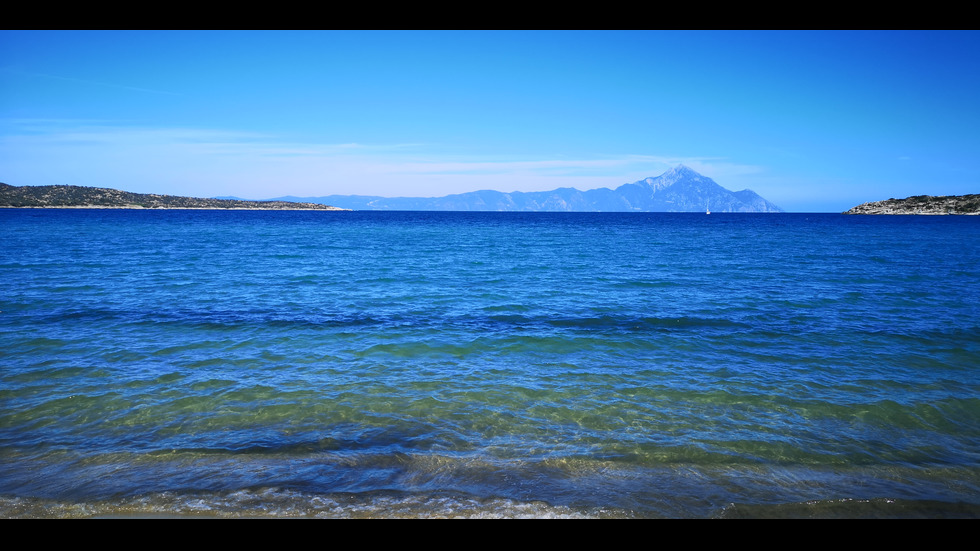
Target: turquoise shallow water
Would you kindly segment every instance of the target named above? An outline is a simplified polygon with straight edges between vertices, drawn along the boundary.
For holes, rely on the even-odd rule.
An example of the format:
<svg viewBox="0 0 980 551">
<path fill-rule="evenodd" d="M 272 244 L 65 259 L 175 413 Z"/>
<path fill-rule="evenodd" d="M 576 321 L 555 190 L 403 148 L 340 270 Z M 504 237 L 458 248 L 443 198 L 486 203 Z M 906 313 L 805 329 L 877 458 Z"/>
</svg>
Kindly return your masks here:
<svg viewBox="0 0 980 551">
<path fill-rule="evenodd" d="M 51 210 L 1 209 L 0 223 L 0 517 L 74 517 L 132 515 L 375 517 L 979 517 L 980 492 L 980 217 L 860 217 L 826 214 L 622 214 Z"/>
</svg>

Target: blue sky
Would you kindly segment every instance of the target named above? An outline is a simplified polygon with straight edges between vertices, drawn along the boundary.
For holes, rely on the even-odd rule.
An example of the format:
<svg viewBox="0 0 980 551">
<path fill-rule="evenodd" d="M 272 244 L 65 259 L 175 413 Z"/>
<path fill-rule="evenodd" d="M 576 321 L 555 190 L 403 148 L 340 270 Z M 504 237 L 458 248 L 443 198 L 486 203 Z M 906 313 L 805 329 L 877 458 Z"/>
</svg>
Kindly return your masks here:
<svg viewBox="0 0 980 551">
<path fill-rule="evenodd" d="M 980 193 L 980 33 L 972 31 L 598 31 L 320 31 L 0 31 L 0 181 L 13 185 L 71 184 L 193 196 L 233 195 L 252 199 L 339 194 L 435 196 L 485 189 L 511 191 L 611 187 L 657 175 L 682 162 L 731 190 L 751 189 L 790 212 L 836 212 L 866 201 L 908 196 Z"/>
</svg>

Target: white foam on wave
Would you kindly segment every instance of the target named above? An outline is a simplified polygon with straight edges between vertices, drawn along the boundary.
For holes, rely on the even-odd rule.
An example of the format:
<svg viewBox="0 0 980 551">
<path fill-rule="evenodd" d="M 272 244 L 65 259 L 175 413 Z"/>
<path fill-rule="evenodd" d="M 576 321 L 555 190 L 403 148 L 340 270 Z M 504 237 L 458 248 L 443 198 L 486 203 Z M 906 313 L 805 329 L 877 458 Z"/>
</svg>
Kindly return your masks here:
<svg viewBox="0 0 980 551">
<path fill-rule="evenodd" d="M 564 519 L 619 518 L 631 516 L 627 512 L 606 510 L 585 511 L 538 501 L 527 502 L 498 498 L 478 498 L 460 495 L 346 494 L 316 495 L 287 489 L 266 488 L 241 490 L 225 493 L 206 493 L 184 494 L 164 492 L 116 500 L 75 503 L 35 498 L 0 497 L 0 518 L 307 518 L 340 519 L 377 518 L 448 519 Z"/>
</svg>

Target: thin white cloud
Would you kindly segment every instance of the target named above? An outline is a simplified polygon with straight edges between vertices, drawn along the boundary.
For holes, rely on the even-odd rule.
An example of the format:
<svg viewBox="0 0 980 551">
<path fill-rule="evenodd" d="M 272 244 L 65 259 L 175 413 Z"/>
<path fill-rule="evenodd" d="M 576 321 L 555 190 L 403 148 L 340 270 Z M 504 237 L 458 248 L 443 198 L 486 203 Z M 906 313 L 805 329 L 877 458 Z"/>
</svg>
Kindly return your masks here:
<svg viewBox="0 0 980 551">
<path fill-rule="evenodd" d="M 289 142 L 268 134 L 210 129 L 113 126 L 92 121 L 37 120 L 21 121 L 0 121 L 4 178 L 13 185 L 71 184 L 116 187 L 132 191 L 200 195 L 235 195 L 250 198 L 266 198 L 285 195 L 314 196 L 337 194 L 357 194 L 391 196 L 438 196 L 484 189 L 504 191 L 541 191 L 564 187 L 583 189 L 613 187 L 659 174 L 677 164 L 685 164 L 727 186 L 723 176 L 752 174 L 760 169 L 709 158 L 684 158 L 634 154 L 610 155 L 593 158 L 494 158 L 486 154 L 464 157 L 433 144 L 408 143 L 385 144 Z"/>
</svg>

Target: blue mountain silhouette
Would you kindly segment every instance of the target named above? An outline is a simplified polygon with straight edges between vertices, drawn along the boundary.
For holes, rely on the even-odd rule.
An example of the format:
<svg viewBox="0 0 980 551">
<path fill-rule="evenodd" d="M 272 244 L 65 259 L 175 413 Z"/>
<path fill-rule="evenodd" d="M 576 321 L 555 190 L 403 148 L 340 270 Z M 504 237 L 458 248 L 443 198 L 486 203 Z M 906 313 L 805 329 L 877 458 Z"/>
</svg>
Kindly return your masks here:
<svg viewBox="0 0 980 551">
<path fill-rule="evenodd" d="M 432 198 L 412 197 L 388 197 L 349 195 L 333 195 L 321 197 L 280 197 L 275 200 L 321 203 L 354 210 L 525 211 L 571 212 L 575 211 L 638 212 L 704 212 L 708 209 L 713 212 L 784 212 L 780 208 L 748 189 L 736 192 L 729 191 L 712 180 L 683 165 L 679 165 L 658 176 L 622 185 L 615 189 L 601 188 L 583 191 L 572 188 L 559 188 L 551 191 L 531 192 L 505 192 L 485 190 Z"/>
</svg>

